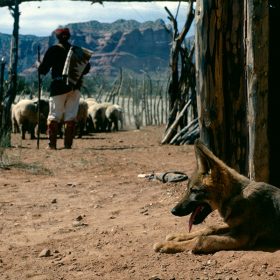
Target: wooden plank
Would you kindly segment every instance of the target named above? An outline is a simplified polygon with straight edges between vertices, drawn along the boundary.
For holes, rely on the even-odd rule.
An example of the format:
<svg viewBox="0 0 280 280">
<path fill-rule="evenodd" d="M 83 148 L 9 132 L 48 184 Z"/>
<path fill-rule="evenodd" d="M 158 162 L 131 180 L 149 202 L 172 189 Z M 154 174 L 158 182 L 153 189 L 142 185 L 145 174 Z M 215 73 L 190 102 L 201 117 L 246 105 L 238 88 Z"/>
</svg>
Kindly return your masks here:
<svg viewBox="0 0 280 280">
<path fill-rule="evenodd" d="M 113 0 L 103 1 L 85 0 L 68 0 L 71 1 L 76 1 L 83 2 L 81 1 L 88 2 L 96 3 L 107 2 L 135 2 L 134 0 Z M 1 0 L 0 3 L 0 7 L 13 6 L 14 4 L 14 0 Z M 26 2 L 34 2 L 51 1 L 60 1 L 58 0 L 20 0 L 17 2 L 21 3 Z M 137 2 L 153 2 L 155 1 L 141 0 L 135 1 Z M 156 0 L 156 2 L 165 2 L 168 0 Z M 189 2 L 188 0 L 184 0 L 181 2 Z M 180 2 L 178 1 L 173 1 L 176 2 Z"/>
<path fill-rule="evenodd" d="M 268 74 L 269 40 L 268 36 L 269 20 L 268 13 L 269 1 L 267 0 L 262 1 L 248 0 L 246 8 L 246 18 L 247 22 L 246 27 L 246 31 L 247 37 L 245 38 L 247 43 L 246 63 L 247 67 L 247 79 L 248 101 L 248 114 L 249 136 L 249 178 L 259 181 L 269 181 L 269 171 L 270 167 L 269 156 L 269 143 L 267 127 L 268 115 Z"/>
<path fill-rule="evenodd" d="M 196 37 L 197 95 L 198 111 L 201 134 L 201 138 L 211 150 L 228 164 L 243 173 L 247 173 L 246 150 L 247 137 L 246 124 L 246 104 L 247 100 L 244 85 L 245 74 L 244 69 L 244 59 L 242 35 L 243 35 L 243 0 L 216 1 L 210 0 L 201 0 L 197 1 L 196 12 Z"/>
</svg>

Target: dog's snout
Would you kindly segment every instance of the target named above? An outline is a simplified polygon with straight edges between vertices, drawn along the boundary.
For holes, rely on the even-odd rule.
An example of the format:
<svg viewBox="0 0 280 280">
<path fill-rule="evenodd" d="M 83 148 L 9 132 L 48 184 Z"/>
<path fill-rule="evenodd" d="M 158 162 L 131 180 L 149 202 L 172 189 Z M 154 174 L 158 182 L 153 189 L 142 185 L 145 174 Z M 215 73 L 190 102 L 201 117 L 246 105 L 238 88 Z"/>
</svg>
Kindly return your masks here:
<svg viewBox="0 0 280 280">
<path fill-rule="evenodd" d="M 176 208 L 172 208 L 171 211 L 172 214 L 175 215 L 176 215 Z"/>
<path fill-rule="evenodd" d="M 185 216 L 187 215 L 191 212 L 192 208 L 188 207 L 191 205 L 188 206 L 188 204 L 186 205 L 187 204 L 178 203 L 176 206 L 171 209 L 171 213 L 176 216 L 183 217 L 181 216 Z"/>
</svg>

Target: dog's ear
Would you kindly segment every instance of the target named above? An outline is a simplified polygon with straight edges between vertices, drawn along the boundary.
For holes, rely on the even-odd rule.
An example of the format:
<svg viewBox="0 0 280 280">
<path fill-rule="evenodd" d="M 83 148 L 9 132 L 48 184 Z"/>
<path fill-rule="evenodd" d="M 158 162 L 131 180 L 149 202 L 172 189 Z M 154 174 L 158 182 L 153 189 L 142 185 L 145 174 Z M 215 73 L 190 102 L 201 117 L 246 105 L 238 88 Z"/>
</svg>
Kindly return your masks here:
<svg viewBox="0 0 280 280">
<path fill-rule="evenodd" d="M 198 170 L 202 173 L 211 173 L 212 169 L 218 166 L 220 162 L 220 161 L 206 146 L 201 140 L 197 139 L 194 144 Z"/>
<path fill-rule="evenodd" d="M 204 174 L 209 174 L 214 181 L 219 181 L 224 180 L 230 182 L 234 181 L 235 182 L 239 182 L 244 185 L 248 184 L 250 180 L 249 179 L 230 167 L 220 159 L 211 152 L 201 140 L 196 140 L 194 144 L 195 151 L 197 163 L 197 172 Z"/>
</svg>

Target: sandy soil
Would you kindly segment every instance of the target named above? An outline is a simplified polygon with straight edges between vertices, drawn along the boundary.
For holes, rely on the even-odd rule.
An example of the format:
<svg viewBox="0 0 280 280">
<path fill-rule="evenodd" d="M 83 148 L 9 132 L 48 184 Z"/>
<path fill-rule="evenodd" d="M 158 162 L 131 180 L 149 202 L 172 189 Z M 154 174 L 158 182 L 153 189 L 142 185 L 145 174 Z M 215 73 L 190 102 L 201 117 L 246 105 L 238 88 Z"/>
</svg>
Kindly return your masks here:
<svg viewBox="0 0 280 280">
<path fill-rule="evenodd" d="M 36 141 L 27 140 L 21 141 L 18 135 L 13 135 L 13 148 L 5 150 L 1 160 L 6 168 L 0 168 L 0 279 L 62 280 L 111 279 L 125 280 L 130 279 L 152 280 L 223 279 L 227 280 L 248 279 L 280 279 L 280 250 L 224 251 L 208 255 L 193 255 L 189 251 L 172 255 L 153 252 L 153 244 L 164 240 L 166 235 L 173 232 L 187 230 L 188 217 L 180 218 L 174 216 L 169 212 L 184 191 L 187 182 L 173 183 L 163 183 L 158 180 L 150 180 L 138 177 L 139 174 L 175 170 L 191 175 L 195 165 L 193 146 L 180 146 L 160 145 L 164 127 L 148 127 L 137 131 L 132 130 L 109 133 L 94 134 L 75 141 L 73 150 L 46 151 L 47 139 L 40 140 L 40 149 L 36 149 Z M 210 224 L 220 221 L 216 212 L 205 220 L 205 224 Z M 62 139 L 57 146 L 62 147 Z M 193 230 L 200 227 L 195 225 Z"/>
</svg>

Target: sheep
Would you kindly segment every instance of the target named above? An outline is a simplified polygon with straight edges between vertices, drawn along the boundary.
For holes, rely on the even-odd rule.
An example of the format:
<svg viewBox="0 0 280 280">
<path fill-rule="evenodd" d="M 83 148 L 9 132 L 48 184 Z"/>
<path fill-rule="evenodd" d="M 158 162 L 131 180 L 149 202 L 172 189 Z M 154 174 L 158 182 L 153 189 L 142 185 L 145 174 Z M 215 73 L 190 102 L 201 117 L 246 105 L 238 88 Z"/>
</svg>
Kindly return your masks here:
<svg viewBox="0 0 280 280">
<path fill-rule="evenodd" d="M 110 104 L 106 109 L 105 113 L 108 123 L 108 127 L 107 125 L 108 131 L 111 131 L 113 124 L 113 129 L 116 131 L 120 130 L 119 129 L 119 121 L 121 124 L 121 128 L 123 128 L 123 111 L 120 105 L 114 104 Z"/>
<path fill-rule="evenodd" d="M 88 116 L 88 104 L 85 100 L 81 99 L 80 99 L 79 103 L 79 107 L 78 112 L 76 117 L 78 133 L 78 138 L 82 138 L 82 136 L 84 133 L 85 127 L 86 129 L 86 124 Z"/>
<path fill-rule="evenodd" d="M 108 120 L 107 120 L 105 112 L 107 107 L 110 105 L 112 105 L 112 103 L 109 103 L 106 102 L 102 103 L 98 103 L 90 106 L 88 111 L 89 117 L 89 126 L 92 127 L 93 127 L 93 131 L 98 132 L 105 132 L 107 127 Z"/>
<path fill-rule="evenodd" d="M 24 141 L 25 137 L 25 134 L 28 130 L 31 139 L 35 139 L 35 127 L 38 123 L 38 100 L 31 100 L 23 99 L 17 103 L 12 106 L 12 125 L 14 133 L 21 132 L 21 137 Z M 49 110 L 49 101 L 42 99 L 40 101 L 40 132 L 45 133 L 47 128 L 47 118 Z"/>
<path fill-rule="evenodd" d="M 109 102 L 103 102 L 99 104 L 99 109 L 101 112 L 101 116 L 102 122 L 101 127 L 101 131 L 105 132 L 107 130 L 109 121 L 106 115 L 106 111 L 108 107 L 112 106 L 113 104 Z"/>
<path fill-rule="evenodd" d="M 46 134 L 47 130 L 47 119 L 49 112 L 49 101 L 46 99 L 40 99 L 40 133 L 42 133 Z M 38 101 L 39 100 L 35 99 L 33 101 L 35 105 L 36 109 L 36 112 L 38 112 Z M 37 123 L 37 127 L 38 129 L 38 125 Z"/>
<path fill-rule="evenodd" d="M 91 105 L 97 104 L 98 103 L 95 98 L 86 98 L 85 100 L 90 108 Z"/>
<path fill-rule="evenodd" d="M 98 102 L 98 104 L 91 105 L 88 110 L 88 113 L 90 121 L 90 127 L 92 127 L 94 132 L 100 131 L 102 130 L 103 122 L 103 121 L 105 118 L 105 110 L 103 115 L 103 111 L 101 106 Z M 104 118 L 103 116 L 104 114 Z"/>
<path fill-rule="evenodd" d="M 87 101 L 88 106 L 88 116 L 86 122 L 86 132 L 89 133 L 94 132 L 95 130 L 92 118 L 93 115 L 95 115 L 95 109 L 93 109 L 94 107 L 90 109 L 90 107 L 95 106 L 93 105 L 100 104 L 95 100 L 97 99 L 93 98 L 90 97 L 85 99 L 86 103 Z M 90 115 L 89 113 L 90 111 L 91 113 Z"/>
<path fill-rule="evenodd" d="M 14 108 L 16 104 L 12 104 L 11 108 L 11 112 L 12 128 L 12 132 L 15 133 L 20 133 L 20 129 L 18 124 L 16 120 L 15 113 L 16 110 Z"/>
</svg>

